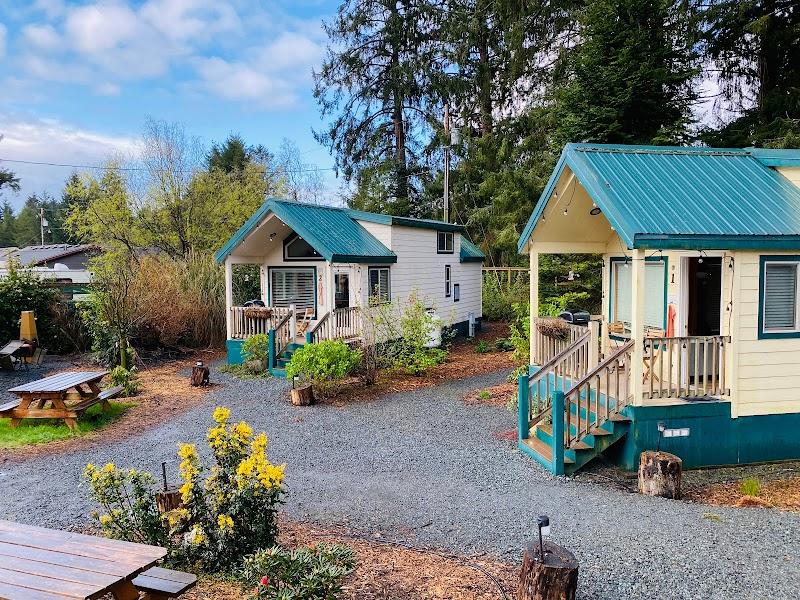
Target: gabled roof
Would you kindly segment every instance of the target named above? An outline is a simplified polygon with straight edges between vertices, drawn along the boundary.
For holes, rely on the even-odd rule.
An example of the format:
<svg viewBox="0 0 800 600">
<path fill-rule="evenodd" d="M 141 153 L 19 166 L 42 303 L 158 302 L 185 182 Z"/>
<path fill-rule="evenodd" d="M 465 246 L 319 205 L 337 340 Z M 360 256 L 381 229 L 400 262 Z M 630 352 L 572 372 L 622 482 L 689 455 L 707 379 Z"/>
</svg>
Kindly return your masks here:
<svg viewBox="0 0 800 600">
<path fill-rule="evenodd" d="M 564 169 L 568 167 L 629 248 L 667 249 L 671 248 L 714 249 L 748 248 L 761 249 L 800 248 L 800 189 L 769 166 L 800 166 L 800 150 L 729 149 L 588 144 L 567 144 L 519 241 L 518 250 L 523 250 L 547 204 Z"/>
<path fill-rule="evenodd" d="M 63 258 L 84 252 L 92 252 L 100 249 L 96 246 L 92 245 L 51 244 L 47 245 L 28 246 L 20 249 L 14 249 L 6 255 L 6 259 L 19 261 L 22 266 L 39 266 L 49 263 L 55 262 Z"/>
<path fill-rule="evenodd" d="M 483 262 L 485 258 L 485 254 L 480 249 L 480 248 L 467 239 L 464 235 L 461 236 L 460 255 L 460 262 Z"/>
<path fill-rule="evenodd" d="M 394 216 L 351 209 L 346 209 L 353 219 L 387 225 L 392 225 L 430 229 L 440 231 L 463 232 L 466 228 L 462 225 L 436 220 Z"/>
<path fill-rule="evenodd" d="M 308 204 L 278 199 L 268 199 L 215 255 L 215 260 L 220 263 L 271 213 L 275 214 L 278 218 L 303 238 L 329 262 L 361 262 L 394 263 L 397 259 L 395 254 L 379 241 L 353 218 L 347 209 Z"/>
</svg>

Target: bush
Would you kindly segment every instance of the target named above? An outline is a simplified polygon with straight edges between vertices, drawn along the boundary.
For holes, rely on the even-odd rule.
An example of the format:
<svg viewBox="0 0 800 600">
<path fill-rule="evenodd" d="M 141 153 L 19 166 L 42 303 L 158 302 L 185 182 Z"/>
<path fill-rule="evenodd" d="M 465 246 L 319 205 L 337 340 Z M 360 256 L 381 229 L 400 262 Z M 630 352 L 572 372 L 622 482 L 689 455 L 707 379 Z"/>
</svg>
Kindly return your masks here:
<svg viewBox="0 0 800 600">
<path fill-rule="evenodd" d="M 242 578 L 248 586 L 257 586 L 255 598 L 274 600 L 335 600 L 341 591 L 343 580 L 355 569 L 355 555 L 351 549 L 345 546 L 321 543 L 314 546 L 288 550 L 277 547 L 262 550 L 245 559 Z"/>
<path fill-rule="evenodd" d="M 429 369 L 444 362 L 449 354 L 444 348 L 427 348 L 433 329 L 442 325 L 441 321 L 432 315 L 416 291 L 412 291 L 399 319 L 402 337 L 398 344 L 398 349 L 396 353 L 395 366 L 399 367 L 414 375 L 422 375 Z"/>
<path fill-rule="evenodd" d="M 743 480 L 740 485 L 740 490 L 742 495 L 751 496 L 758 496 L 761 491 L 761 484 L 758 478 L 751 477 Z"/>
<path fill-rule="evenodd" d="M 522 274 L 518 273 L 512 275 L 510 284 L 507 279 L 502 279 L 496 274 L 489 273 L 484 275 L 482 287 L 482 300 L 483 316 L 489 320 L 498 321 L 511 321 L 514 317 L 514 304 L 527 301 L 530 293 L 527 273 Z"/>
<path fill-rule="evenodd" d="M 230 410 L 220 407 L 214 411 L 215 426 L 208 430 L 207 438 L 214 463 L 207 477 L 203 477 L 204 470 L 196 446 L 185 443 L 179 448 L 182 507 L 157 518 L 153 475 L 135 470 L 122 471 L 110 463 L 101 468 L 88 464 L 85 473 L 92 498 L 102 506 L 105 512 L 94 516 L 105 534 L 118 539 L 165 546 L 171 563 L 211 572 L 228 571 L 240 565 L 244 557 L 262 548 L 274 545 L 278 532 L 276 519 L 278 506 L 282 503 L 285 465 L 275 466 L 269 462 L 266 454 L 267 438 L 265 433 L 255 435 L 245 422 L 229 424 Z"/>
<path fill-rule="evenodd" d="M 269 348 L 269 338 L 267 334 L 256 334 L 246 339 L 242 347 L 242 351 L 246 361 L 262 361 L 265 365 L 268 358 Z"/>
<path fill-rule="evenodd" d="M 334 384 L 345 377 L 357 368 L 361 360 L 362 355 L 360 351 L 351 349 L 346 343 L 340 340 L 325 340 L 318 343 L 305 345 L 295 351 L 286 367 L 286 376 L 290 379 L 297 376 L 315 385 L 316 391 L 324 395 L 330 392 Z"/>
<path fill-rule="evenodd" d="M 514 359 L 527 364 L 530 359 L 530 306 L 526 303 L 514 304 L 514 319 L 509 327 L 511 333 L 510 340 L 514 347 Z"/>
<path fill-rule="evenodd" d="M 139 392 L 139 380 L 136 367 L 135 366 L 130 369 L 126 369 L 120 365 L 114 368 L 111 372 L 110 376 L 114 386 L 122 386 L 123 390 L 124 396 L 129 397 L 133 396 Z"/>
<path fill-rule="evenodd" d="M 475 348 L 476 353 L 483 354 L 483 353 L 487 353 L 491 350 L 489 344 L 484 340 L 480 340 L 482 341 L 479 341 Z"/>
<path fill-rule="evenodd" d="M 505 352 L 512 351 L 516 349 L 516 347 L 512 341 L 508 338 L 499 338 L 495 340 L 495 349 L 500 352 Z"/>
<path fill-rule="evenodd" d="M 40 345 L 56 353 L 64 348 L 58 330 L 52 324 L 52 314 L 53 306 L 60 301 L 59 291 L 29 271 L 19 270 L 11 261 L 8 275 L 0 280 L 0 345 L 9 340 L 19 338 L 20 317 L 22 311 L 33 311 L 35 315 Z"/>
</svg>

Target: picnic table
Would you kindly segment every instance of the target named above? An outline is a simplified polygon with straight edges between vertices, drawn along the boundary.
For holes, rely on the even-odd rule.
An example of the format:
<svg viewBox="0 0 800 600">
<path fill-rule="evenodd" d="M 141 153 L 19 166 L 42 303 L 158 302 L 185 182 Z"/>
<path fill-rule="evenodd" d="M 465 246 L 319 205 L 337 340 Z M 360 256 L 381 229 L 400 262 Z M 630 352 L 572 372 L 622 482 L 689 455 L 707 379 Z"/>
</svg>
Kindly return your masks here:
<svg viewBox="0 0 800 600">
<path fill-rule="evenodd" d="M 116 600 L 130 600 L 138 598 L 139 591 L 134 583 L 135 578 L 165 556 L 167 551 L 163 548 L 38 527 L 0 520 L 0 598 L 11 600 L 46 600 L 93 599 L 111 593 Z"/>
<path fill-rule="evenodd" d="M 24 418 L 41 419 L 63 419 L 70 429 L 76 429 L 78 416 L 88 408 L 99 403 L 107 411 L 110 407 L 108 400 L 120 394 L 123 388 L 119 386 L 105 390 L 100 390 L 99 383 L 109 371 L 73 371 L 60 373 L 7 390 L 20 398 L 0 405 L 0 417 L 10 417 L 13 428 Z"/>
</svg>

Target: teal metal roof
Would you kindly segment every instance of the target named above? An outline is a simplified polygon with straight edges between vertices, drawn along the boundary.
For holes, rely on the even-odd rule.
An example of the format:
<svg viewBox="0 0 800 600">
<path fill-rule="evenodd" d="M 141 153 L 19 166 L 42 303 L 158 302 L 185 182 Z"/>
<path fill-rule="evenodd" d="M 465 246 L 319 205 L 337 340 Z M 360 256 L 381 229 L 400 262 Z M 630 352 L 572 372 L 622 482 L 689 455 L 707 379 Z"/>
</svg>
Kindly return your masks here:
<svg viewBox="0 0 800 600">
<path fill-rule="evenodd" d="M 258 225 L 271 212 L 310 244 L 328 262 L 347 262 L 394 263 L 397 259 L 396 255 L 372 235 L 351 216 L 348 209 L 315 205 L 277 199 L 268 199 L 215 255 L 215 260 L 220 264 Z"/>
<path fill-rule="evenodd" d="M 354 219 L 370 222 L 388 225 L 395 225 L 431 229 L 441 231 L 463 232 L 466 228 L 462 225 L 436 220 L 394 216 L 351 209 L 346 210 Z"/>
<path fill-rule="evenodd" d="M 463 235 L 461 236 L 460 255 L 460 262 L 483 262 L 485 258 L 485 254 L 481 251 L 479 247 L 474 244 Z"/>
<path fill-rule="evenodd" d="M 758 249 L 800 248 L 800 189 L 768 165 L 800 164 L 800 151 L 767 151 L 759 149 L 733 149 L 577 144 L 567 144 L 519 241 L 518 250 L 523 251 L 564 169 L 568 166 L 627 246 L 633 248 L 668 249 L 672 248 L 709 249 L 753 248 Z"/>
</svg>

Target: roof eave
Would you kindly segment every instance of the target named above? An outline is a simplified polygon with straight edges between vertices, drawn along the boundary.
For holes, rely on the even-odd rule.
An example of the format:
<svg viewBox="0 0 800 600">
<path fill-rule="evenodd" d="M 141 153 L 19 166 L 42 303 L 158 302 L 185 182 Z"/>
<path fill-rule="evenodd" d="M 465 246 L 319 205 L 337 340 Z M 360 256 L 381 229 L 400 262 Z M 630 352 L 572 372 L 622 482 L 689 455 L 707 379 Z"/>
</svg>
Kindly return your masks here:
<svg viewBox="0 0 800 600">
<path fill-rule="evenodd" d="M 633 247 L 641 249 L 662 250 L 800 250 L 800 235 L 732 235 L 710 234 L 636 234 Z"/>
<path fill-rule="evenodd" d="M 350 255 L 334 254 L 329 262 L 338 263 L 376 264 L 393 264 L 397 262 L 397 256 L 393 254 L 391 255 L 372 256 L 356 255 Z"/>
</svg>

